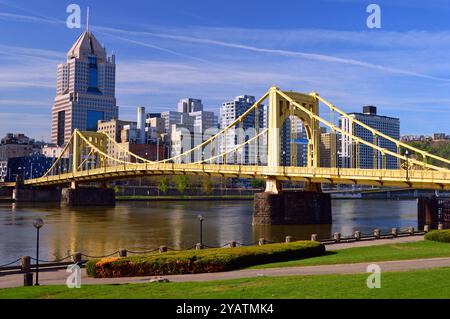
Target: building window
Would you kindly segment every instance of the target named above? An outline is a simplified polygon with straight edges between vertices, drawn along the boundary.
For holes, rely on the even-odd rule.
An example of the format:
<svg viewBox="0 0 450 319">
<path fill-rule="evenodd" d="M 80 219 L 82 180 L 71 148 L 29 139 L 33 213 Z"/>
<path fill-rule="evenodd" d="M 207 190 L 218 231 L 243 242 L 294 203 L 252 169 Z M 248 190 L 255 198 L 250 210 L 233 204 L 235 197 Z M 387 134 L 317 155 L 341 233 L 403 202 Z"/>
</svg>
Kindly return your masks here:
<svg viewBox="0 0 450 319">
<path fill-rule="evenodd" d="M 57 144 L 60 146 L 64 145 L 65 141 L 65 111 L 60 111 L 59 113 L 58 111 L 58 116 L 57 135 Z"/>
<path fill-rule="evenodd" d="M 98 123 L 99 121 L 104 119 L 104 113 L 99 111 L 95 111 L 89 110 L 87 112 L 87 120 L 86 129 L 89 131 L 97 131 L 98 129 Z"/>
<path fill-rule="evenodd" d="M 98 74 L 97 61 L 97 57 L 93 56 L 89 56 L 89 73 L 88 88 L 88 92 L 93 93 L 100 93 L 99 89 L 98 88 Z"/>
</svg>

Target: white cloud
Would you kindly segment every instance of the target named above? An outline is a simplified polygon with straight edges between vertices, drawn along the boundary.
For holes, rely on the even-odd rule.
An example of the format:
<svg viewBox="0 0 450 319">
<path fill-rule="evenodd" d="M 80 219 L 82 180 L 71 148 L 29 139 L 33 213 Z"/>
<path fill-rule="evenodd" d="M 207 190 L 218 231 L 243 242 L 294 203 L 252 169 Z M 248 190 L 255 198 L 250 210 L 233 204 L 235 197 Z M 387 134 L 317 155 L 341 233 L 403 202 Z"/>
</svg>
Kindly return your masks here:
<svg viewBox="0 0 450 319">
<path fill-rule="evenodd" d="M 407 114 L 409 110 L 429 119 L 425 114 L 448 114 L 450 95 L 448 88 L 450 32 L 446 31 L 432 32 L 416 30 L 405 32 L 376 32 L 360 31 L 356 32 L 313 29 L 296 29 L 284 30 L 192 27 L 180 28 L 168 28 L 141 26 L 139 31 L 116 29 L 97 26 L 92 28 L 111 39 L 109 46 L 117 46 L 117 93 L 119 105 L 150 105 L 156 109 L 160 106 L 175 108 L 176 100 L 185 95 L 201 98 L 216 111 L 220 102 L 243 93 L 256 95 L 261 94 L 272 85 L 303 92 L 316 91 L 346 111 L 358 111 L 363 104 L 375 104 L 392 113 Z M 56 64 L 64 61 L 64 53 L 42 49 L 0 46 L 0 88 L 55 88 Z M 12 19 L 24 23 L 56 23 L 52 18 L 0 15 L 0 19 Z M 120 52 L 133 48 L 134 60 Z M 4 100 L 15 100 L 5 91 Z M 54 93 L 47 90 L 46 96 L 51 100 Z M 24 56 L 30 63 L 22 65 Z"/>
<path fill-rule="evenodd" d="M 39 138 L 43 137 L 48 140 L 50 133 L 50 116 L 46 114 L 17 113 L 9 113 L 1 112 L 0 121 L 0 136 L 4 136 L 7 132 L 18 133 L 24 133 L 31 137 Z"/>
<path fill-rule="evenodd" d="M 293 58 L 298 58 L 315 61 L 330 63 L 335 63 L 355 66 L 372 69 L 385 72 L 422 78 L 432 80 L 450 82 L 450 78 L 442 78 L 417 72 L 407 69 L 402 69 L 395 67 L 348 58 L 325 54 L 304 52 L 296 50 L 274 49 L 268 46 L 264 47 L 261 45 L 257 46 L 244 44 L 201 37 L 197 37 L 181 35 L 184 31 L 178 30 L 177 34 L 173 34 L 157 32 L 137 31 L 133 31 L 113 28 L 97 27 L 95 29 L 101 30 L 106 33 L 109 32 L 124 34 L 131 36 L 137 36 L 154 37 L 169 40 L 199 44 L 217 46 L 260 53 L 269 54 Z M 354 32 L 340 33 L 342 42 L 343 39 L 348 40 L 353 38 Z M 215 29 L 223 32 L 229 36 L 237 29 Z M 273 33 L 273 30 L 257 30 L 257 34 L 269 33 Z M 328 36 L 328 30 L 320 30 L 322 36 Z M 241 30 L 241 34 L 250 33 L 256 30 Z M 302 34 L 308 36 L 305 38 L 311 38 L 318 39 L 312 34 Z M 303 39 L 296 31 L 295 39 Z M 275 37 L 286 39 L 278 32 Z M 146 42 L 140 41 L 134 44 L 146 45 Z M 369 33 L 363 32 L 362 34 L 365 38 Z M 390 39 L 395 39 L 391 33 L 388 37 Z M 298 32 L 306 33 L 311 31 L 302 30 Z M 338 33 L 335 31 L 330 31 L 329 33 Z M 258 39 L 262 42 L 265 39 Z M 393 35 L 398 37 L 398 34 Z"/>
<path fill-rule="evenodd" d="M 61 52 L 42 49 L 22 47 L 12 46 L 0 45 L 0 88 L 27 88 L 31 87 L 40 88 L 55 88 L 56 84 L 56 67 L 64 56 Z"/>
<path fill-rule="evenodd" d="M 27 100 L 11 99 L 0 99 L 0 106 L 47 106 L 48 108 L 49 104 L 50 103 L 43 101 Z"/>
</svg>

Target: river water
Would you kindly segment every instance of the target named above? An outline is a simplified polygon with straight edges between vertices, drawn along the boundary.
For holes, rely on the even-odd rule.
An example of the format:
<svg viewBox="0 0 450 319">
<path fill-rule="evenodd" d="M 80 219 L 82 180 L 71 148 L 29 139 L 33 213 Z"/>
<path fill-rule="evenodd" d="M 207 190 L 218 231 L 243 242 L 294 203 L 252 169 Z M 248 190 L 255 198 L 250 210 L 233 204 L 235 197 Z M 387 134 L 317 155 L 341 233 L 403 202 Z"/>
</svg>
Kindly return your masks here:
<svg viewBox="0 0 450 319">
<path fill-rule="evenodd" d="M 401 228 L 411 226 L 417 227 L 417 204 L 415 200 L 388 201 L 384 200 L 333 200 L 333 224 L 316 226 L 252 226 L 252 201 L 226 201 L 118 202 L 116 208 L 72 208 L 47 205 L 32 205 L 0 203 L 0 266 L 25 255 L 35 256 L 36 232 L 32 225 L 33 220 L 39 217 L 44 220 L 45 225 L 41 230 L 41 259 L 52 260 L 64 257 L 73 252 L 77 251 L 93 256 L 110 254 L 121 248 L 136 251 L 148 250 L 163 245 L 177 249 L 190 247 L 199 241 L 199 222 L 196 217 L 201 213 L 205 218 L 203 225 L 203 233 L 204 243 L 209 246 L 220 246 L 232 240 L 246 244 L 252 243 L 263 237 L 272 241 L 283 241 L 288 234 L 295 239 L 309 239 L 312 233 L 318 233 L 321 238 L 330 238 L 334 232 L 340 232 L 344 235 L 350 235 L 356 230 L 360 230 L 364 233 L 371 233 L 375 227 L 387 232 L 393 227 Z"/>
</svg>

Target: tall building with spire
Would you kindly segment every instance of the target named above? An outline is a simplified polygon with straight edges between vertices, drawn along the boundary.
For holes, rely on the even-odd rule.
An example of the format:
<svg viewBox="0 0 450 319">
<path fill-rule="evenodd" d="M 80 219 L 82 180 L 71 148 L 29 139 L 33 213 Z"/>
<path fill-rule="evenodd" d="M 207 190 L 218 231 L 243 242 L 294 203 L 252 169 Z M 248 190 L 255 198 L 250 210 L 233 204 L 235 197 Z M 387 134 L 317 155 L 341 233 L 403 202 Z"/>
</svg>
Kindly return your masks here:
<svg viewBox="0 0 450 319">
<path fill-rule="evenodd" d="M 61 146 L 68 142 L 72 133 L 76 128 L 82 131 L 97 131 L 99 120 L 109 120 L 118 118 L 118 109 L 115 96 L 115 55 L 108 56 L 105 49 L 88 28 L 78 39 L 67 54 L 67 62 L 57 66 L 57 92 L 52 109 L 52 127 L 51 137 L 53 143 Z"/>
</svg>

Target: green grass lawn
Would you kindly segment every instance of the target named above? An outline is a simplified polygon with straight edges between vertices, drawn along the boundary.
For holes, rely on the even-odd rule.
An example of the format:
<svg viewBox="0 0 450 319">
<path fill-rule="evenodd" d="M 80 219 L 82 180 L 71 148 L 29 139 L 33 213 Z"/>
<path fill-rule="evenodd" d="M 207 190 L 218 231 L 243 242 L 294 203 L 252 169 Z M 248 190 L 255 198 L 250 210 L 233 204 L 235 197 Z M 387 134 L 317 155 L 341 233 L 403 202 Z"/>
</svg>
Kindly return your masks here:
<svg viewBox="0 0 450 319">
<path fill-rule="evenodd" d="M 266 264 L 250 267 L 256 269 L 281 267 L 302 266 L 337 264 L 342 264 L 353 263 L 398 260 L 444 257 L 450 257 L 450 244 L 430 241 L 425 240 L 417 242 L 393 244 L 364 247 L 357 247 L 327 252 L 325 255 L 317 257 Z"/>
<path fill-rule="evenodd" d="M 316 299 L 323 298 L 339 299 L 344 298 L 380 298 L 384 299 L 401 298 L 450 298 L 450 268 L 439 268 L 437 269 L 381 274 L 381 289 L 368 289 L 366 285 L 368 274 L 273 277 L 261 277 L 246 279 L 209 282 L 171 283 L 160 283 L 83 286 L 79 289 L 69 289 L 64 286 L 49 286 L 14 288 L 0 290 L 0 299 L 11 298 L 29 299 L 40 298 L 50 299 L 107 298 L 115 299 L 132 298 L 162 299 L 231 298 L 277 298 L 284 299 L 297 298 L 301 299 L 312 298 Z"/>
</svg>

